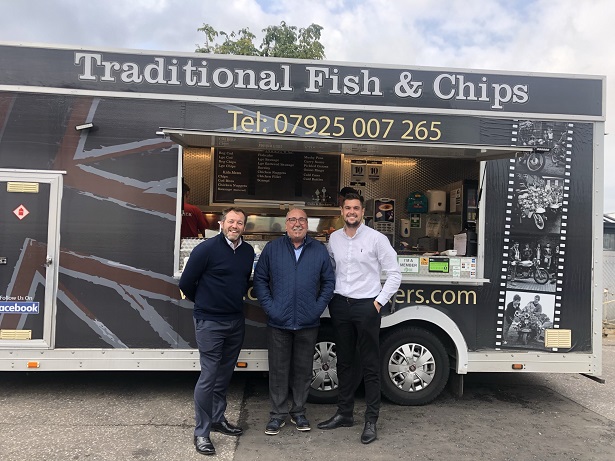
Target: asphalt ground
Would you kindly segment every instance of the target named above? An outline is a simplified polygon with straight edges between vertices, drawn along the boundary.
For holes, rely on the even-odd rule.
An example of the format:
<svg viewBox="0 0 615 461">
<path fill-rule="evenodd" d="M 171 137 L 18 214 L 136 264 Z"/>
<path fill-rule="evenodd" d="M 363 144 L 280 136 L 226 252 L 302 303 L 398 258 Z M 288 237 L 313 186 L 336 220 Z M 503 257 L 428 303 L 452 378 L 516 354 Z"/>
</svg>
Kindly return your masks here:
<svg viewBox="0 0 615 461">
<path fill-rule="evenodd" d="M 355 426 L 328 431 L 316 430 L 316 424 L 335 413 L 335 406 L 308 404 L 307 415 L 314 428 L 309 432 L 299 432 L 289 421 L 278 436 L 266 436 L 264 432 L 269 410 L 266 375 L 259 373 L 236 373 L 229 394 L 228 420 L 241 424 L 246 432 L 240 438 L 211 434 L 218 453 L 215 458 L 205 458 L 195 451 L 192 443 L 193 425 L 193 389 L 197 373 L 119 372 L 44 373 L 0 373 L 0 461 L 51 460 L 162 460 L 166 461 L 211 459 L 240 461 L 269 460 L 470 460 L 611 461 L 615 459 L 615 338 L 606 338 L 603 348 L 603 376 L 608 383 L 601 384 L 580 375 L 541 374 L 473 374 L 466 377 L 464 397 L 457 399 L 445 391 L 435 402 L 423 407 L 399 407 L 384 400 L 378 425 L 379 439 L 366 447 L 359 442 L 363 421 L 364 402 L 359 392 L 355 413 Z"/>
</svg>

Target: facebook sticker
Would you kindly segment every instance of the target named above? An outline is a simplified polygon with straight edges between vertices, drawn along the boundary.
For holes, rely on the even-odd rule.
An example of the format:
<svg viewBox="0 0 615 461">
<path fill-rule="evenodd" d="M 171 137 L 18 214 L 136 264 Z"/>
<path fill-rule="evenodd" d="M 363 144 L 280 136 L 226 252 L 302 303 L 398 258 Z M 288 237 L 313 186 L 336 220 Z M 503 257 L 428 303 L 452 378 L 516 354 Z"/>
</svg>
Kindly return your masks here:
<svg viewBox="0 0 615 461">
<path fill-rule="evenodd" d="M 39 302 L 0 302 L 0 313 L 30 314 L 39 314 Z"/>
</svg>

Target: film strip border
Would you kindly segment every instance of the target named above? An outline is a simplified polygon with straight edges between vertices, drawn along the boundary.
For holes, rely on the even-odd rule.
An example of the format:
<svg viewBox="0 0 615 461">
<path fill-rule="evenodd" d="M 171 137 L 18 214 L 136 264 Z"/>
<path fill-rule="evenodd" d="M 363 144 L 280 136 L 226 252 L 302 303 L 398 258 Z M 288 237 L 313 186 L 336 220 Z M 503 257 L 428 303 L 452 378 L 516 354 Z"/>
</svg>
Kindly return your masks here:
<svg viewBox="0 0 615 461">
<path fill-rule="evenodd" d="M 555 276 L 556 280 L 556 288 L 553 321 L 553 329 L 559 329 L 560 325 L 562 301 L 562 290 L 566 249 L 567 220 L 570 195 L 570 182 L 572 158 L 573 123 L 565 123 L 564 130 L 566 134 L 565 139 L 564 178 L 561 217 L 561 227 L 559 235 L 559 250 L 554 256 L 556 264 Z M 504 319 L 506 304 L 507 282 L 508 267 L 510 262 L 509 253 L 511 249 L 511 226 L 514 196 L 514 188 L 517 159 L 512 157 L 509 161 L 505 226 L 500 282 L 496 331 L 495 350 L 500 350 L 504 340 Z M 512 145 L 516 147 L 518 139 L 519 120 L 515 120 L 513 124 L 512 139 Z M 559 348 L 549 348 L 552 352 L 557 352 Z"/>
</svg>

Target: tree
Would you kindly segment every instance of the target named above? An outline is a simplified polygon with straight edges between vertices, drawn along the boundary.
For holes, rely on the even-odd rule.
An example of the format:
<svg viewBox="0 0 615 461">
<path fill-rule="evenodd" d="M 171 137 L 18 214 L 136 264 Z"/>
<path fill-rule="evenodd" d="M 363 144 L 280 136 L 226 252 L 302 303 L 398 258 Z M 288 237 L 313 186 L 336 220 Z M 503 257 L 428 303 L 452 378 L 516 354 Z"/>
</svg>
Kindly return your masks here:
<svg viewBox="0 0 615 461">
<path fill-rule="evenodd" d="M 196 52 L 270 57 L 279 57 L 322 60 L 325 56 L 324 47 L 320 42 L 322 27 L 317 24 L 312 24 L 306 28 L 299 28 L 287 25 L 283 20 L 279 26 L 270 26 L 263 30 L 264 36 L 262 43 L 258 49 L 254 44 L 255 36 L 247 27 L 228 33 L 221 31 L 216 31 L 210 24 L 204 24 L 198 31 L 203 32 L 206 38 L 203 46 L 197 45 Z M 215 43 L 218 37 L 222 38 L 222 43 Z"/>
</svg>

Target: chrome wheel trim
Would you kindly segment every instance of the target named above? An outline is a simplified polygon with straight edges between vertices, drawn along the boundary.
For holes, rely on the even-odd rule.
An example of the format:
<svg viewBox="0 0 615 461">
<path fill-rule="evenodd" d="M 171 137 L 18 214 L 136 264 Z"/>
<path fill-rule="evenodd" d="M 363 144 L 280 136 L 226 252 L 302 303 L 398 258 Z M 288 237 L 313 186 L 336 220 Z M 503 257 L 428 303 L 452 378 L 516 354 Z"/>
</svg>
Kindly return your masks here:
<svg viewBox="0 0 615 461">
<path fill-rule="evenodd" d="M 409 343 L 401 345 L 393 351 L 388 361 L 388 376 L 392 383 L 400 390 L 411 393 L 421 391 L 428 387 L 434 378 L 436 371 L 436 364 L 434 356 L 429 349 L 420 344 Z"/>
<path fill-rule="evenodd" d="M 326 341 L 316 343 L 313 361 L 311 387 L 313 389 L 322 392 L 326 392 L 336 390 L 339 385 L 337 370 L 337 357 L 335 349 L 335 343 Z"/>
</svg>

